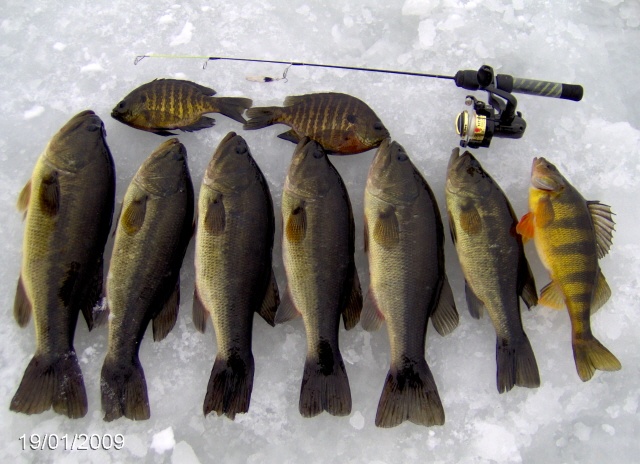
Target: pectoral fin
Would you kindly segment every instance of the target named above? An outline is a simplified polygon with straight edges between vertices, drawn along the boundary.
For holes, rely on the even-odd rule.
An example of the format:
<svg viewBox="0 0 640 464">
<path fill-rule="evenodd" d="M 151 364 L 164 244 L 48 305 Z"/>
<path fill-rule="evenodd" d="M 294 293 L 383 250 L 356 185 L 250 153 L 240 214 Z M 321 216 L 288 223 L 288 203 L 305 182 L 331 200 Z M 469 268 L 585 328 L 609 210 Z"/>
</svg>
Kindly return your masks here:
<svg viewBox="0 0 640 464">
<path fill-rule="evenodd" d="M 286 229 L 286 238 L 293 243 L 298 243 L 303 240 L 306 234 L 307 222 L 306 212 L 304 202 L 301 202 L 301 204 L 294 208 L 291 212 L 287 220 Z"/>
<path fill-rule="evenodd" d="M 477 235 L 482 229 L 482 224 L 480 216 L 477 210 L 474 205 L 470 205 L 464 208 L 463 208 L 460 214 L 460 223 L 461 229 L 469 235 Z"/>
<path fill-rule="evenodd" d="M 143 226 L 146 214 L 146 205 L 148 197 L 144 195 L 139 198 L 136 198 L 131 201 L 121 213 L 120 223 L 127 234 L 132 235 L 136 234 Z"/>
<path fill-rule="evenodd" d="M 399 243 L 399 224 L 395 213 L 395 209 L 392 205 L 386 209 L 379 212 L 374 225 L 373 237 L 376 243 L 377 243 L 384 248 L 391 248 Z"/>
<path fill-rule="evenodd" d="M 205 229 L 210 233 L 214 235 L 219 235 L 224 232 L 226 225 L 226 214 L 222 194 L 219 194 L 212 198 L 207 206 L 204 221 Z"/>
<path fill-rule="evenodd" d="M 555 218 L 555 214 L 553 206 L 551 200 L 548 196 L 544 196 L 539 199 L 537 206 L 535 215 L 536 219 L 536 226 L 542 228 L 546 227 L 553 222 Z"/>
<path fill-rule="evenodd" d="M 60 205 L 60 189 L 57 171 L 52 171 L 44 176 L 41 182 L 38 194 L 41 210 L 47 215 L 51 217 L 57 215 Z"/>
</svg>

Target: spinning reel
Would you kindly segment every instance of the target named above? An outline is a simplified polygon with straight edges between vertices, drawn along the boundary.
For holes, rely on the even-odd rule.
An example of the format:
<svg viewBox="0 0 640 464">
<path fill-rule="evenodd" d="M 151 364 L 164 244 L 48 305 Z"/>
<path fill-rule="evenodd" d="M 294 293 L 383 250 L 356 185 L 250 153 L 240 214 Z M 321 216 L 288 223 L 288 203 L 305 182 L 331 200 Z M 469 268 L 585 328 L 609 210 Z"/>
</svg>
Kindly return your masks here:
<svg viewBox="0 0 640 464">
<path fill-rule="evenodd" d="M 495 74 L 491 66 L 483 65 L 477 72 L 472 70 L 462 70 L 457 72 L 455 76 L 455 82 L 457 86 L 469 90 L 485 90 L 488 94 L 488 103 L 481 101 L 470 95 L 466 97 L 465 104 L 473 108 L 461 112 L 456 118 L 456 130 L 461 139 L 460 144 L 463 147 L 477 148 L 489 146 L 493 137 L 517 139 L 522 137 L 526 128 L 526 123 L 521 112 L 516 111 L 517 101 L 511 92 L 515 92 L 578 101 L 582 100 L 583 90 L 581 85 L 555 83 L 529 79 L 515 78 L 509 75 Z"/>
</svg>

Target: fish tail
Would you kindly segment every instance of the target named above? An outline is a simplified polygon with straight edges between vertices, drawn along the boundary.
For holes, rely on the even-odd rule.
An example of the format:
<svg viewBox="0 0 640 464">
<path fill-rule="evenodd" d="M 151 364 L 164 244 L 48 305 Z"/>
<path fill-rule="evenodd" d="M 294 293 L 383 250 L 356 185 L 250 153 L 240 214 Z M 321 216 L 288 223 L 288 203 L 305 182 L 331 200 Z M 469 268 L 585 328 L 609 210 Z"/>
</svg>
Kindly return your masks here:
<svg viewBox="0 0 640 464">
<path fill-rule="evenodd" d="M 101 388 L 102 408 L 105 413 L 104 420 L 109 422 L 124 416 L 132 420 L 145 420 L 150 418 L 150 411 L 146 383 L 144 372 L 137 356 L 130 362 L 124 363 L 107 355 L 102 368 L 101 377 Z"/>
<path fill-rule="evenodd" d="M 587 381 L 591 379 L 595 372 L 595 370 L 614 371 L 621 369 L 621 363 L 611 352 L 598 341 L 595 337 L 591 336 L 590 338 L 574 339 L 573 344 L 574 359 L 577 371 L 582 381 Z"/>
<path fill-rule="evenodd" d="M 387 428 L 396 426 L 407 420 L 419 425 L 429 426 L 434 425 L 443 425 L 445 421 L 444 411 L 432 373 L 424 359 L 406 360 L 400 368 L 392 364 L 387 376 L 379 402 L 375 422 L 376 426 Z"/>
<path fill-rule="evenodd" d="M 243 125 L 243 129 L 250 130 L 260 129 L 277 123 L 282 108 L 278 107 L 255 107 L 247 110 L 247 117 L 250 119 Z"/>
<path fill-rule="evenodd" d="M 300 414 L 305 417 L 313 417 L 325 411 L 334 416 L 344 416 L 350 414 L 352 405 L 351 393 L 348 379 L 343 360 L 338 349 L 332 348 L 328 342 L 321 340 L 317 352 L 307 356 L 300 393 L 299 408 Z"/>
<path fill-rule="evenodd" d="M 248 357 L 243 358 L 234 353 L 230 357 L 217 356 L 212 369 L 203 406 L 203 411 L 205 416 L 214 411 L 219 415 L 225 414 L 229 419 L 234 420 L 235 414 L 248 412 L 253 385 L 254 369 L 254 361 L 253 356 L 250 352 Z"/>
<path fill-rule="evenodd" d="M 527 336 L 523 333 L 521 338 L 515 341 L 504 338 L 498 337 L 496 344 L 497 382 L 498 393 L 502 393 L 511 390 L 514 385 L 530 388 L 535 388 L 540 386 L 540 378 L 537 364 L 533 350 Z"/>
<path fill-rule="evenodd" d="M 215 102 L 216 111 L 234 120 L 243 124 L 247 122 L 241 114 L 252 105 L 252 100 L 247 98 L 231 97 L 211 97 Z"/>
<path fill-rule="evenodd" d="M 11 402 L 10 409 L 16 412 L 20 412 L 31 415 L 43 412 L 53 407 L 54 411 L 72 418 L 80 418 L 85 416 L 87 412 L 87 398 L 81 370 L 75 352 L 72 350 L 60 355 L 46 355 L 36 353 L 27 367 L 19 387 Z"/>
</svg>

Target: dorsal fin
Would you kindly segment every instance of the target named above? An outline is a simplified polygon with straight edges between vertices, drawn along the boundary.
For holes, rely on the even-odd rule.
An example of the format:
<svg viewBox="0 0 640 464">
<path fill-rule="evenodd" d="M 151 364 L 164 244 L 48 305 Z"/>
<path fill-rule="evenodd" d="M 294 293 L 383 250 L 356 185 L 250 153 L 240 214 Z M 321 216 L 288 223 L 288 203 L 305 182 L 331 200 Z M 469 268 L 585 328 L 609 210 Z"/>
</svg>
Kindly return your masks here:
<svg viewBox="0 0 640 464">
<path fill-rule="evenodd" d="M 613 213 L 611 211 L 610 206 L 601 203 L 597 201 L 587 201 L 587 205 L 589 209 L 596 234 L 597 249 L 598 257 L 599 259 L 605 256 L 609 251 L 612 244 L 613 231 L 615 230 L 615 223 L 612 218 Z"/>
</svg>

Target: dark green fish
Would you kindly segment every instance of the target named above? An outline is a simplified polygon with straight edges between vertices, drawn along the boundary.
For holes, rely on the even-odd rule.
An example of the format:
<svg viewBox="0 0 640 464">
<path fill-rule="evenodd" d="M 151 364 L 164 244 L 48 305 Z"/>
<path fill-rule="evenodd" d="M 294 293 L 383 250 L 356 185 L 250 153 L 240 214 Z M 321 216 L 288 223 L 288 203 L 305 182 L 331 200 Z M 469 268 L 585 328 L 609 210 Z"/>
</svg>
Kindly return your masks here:
<svg viewBox="0 0 640 464">
<path fill-rule="evenodd" d="M 251 119 L 244 125 L 244 129 L 253 130 L 280 123 L 290 126 L 291 130 L 280 135 L 280 138 L 298 143 L 305 135 L 321 144 L 327 152 L 335 154 L 356 154 L 376 147 L 390 135 L 383 123 L 368 105 L 356 98 L 342 93 L 317 93 L 305 95 L 286 97 L 283 107 L 259 107 L 248 109 L 247 116 Z"/>
<path fill-rule="evenodd" d="M 443 336 L 454 330 L 458 323 L 458 315 L 452 293 L 445 273 L 443 228 L 439 210 L 433 193 L 400 144 L 386 140 L 379 148 L 370 167 L 365 192 L 365 249 L 368 254 L 370 274 L 370 287 L 364 302 L 362 325 L 365 330 L 376 330 L 386 320 L 391 352 L 391 363 L 379 402 L 375 422 L 378 427 L 394 427 L 407 420 L 425 426 L 444 424 L 445 414 L 433 376 L 425 359 L 425 346 L 427 326 L 429 317 L 438 332 Z"/>
<path fill-rule="evenodd" d="M 532 388 L 540 386 L 540 378 L 534 353 L 523 328 L 520 314 L 519 297 L 530 307 L 536 305 L 538 301 L 534 279 L 524 253 L 522 239 L 515 231 L 518 220 L 508 200 L 499 186 L 470 153 L 466 151 L 461 157 L 457 147 L 451 155 L 448 167 L 446 189 L 446 198 L 450 229 L 465 279 L 465 289 L 469 311 L 473 317 L 479 318 L 486 307 L 495 328 L 497 339 L 496 343 L 497 387 L 500 393 L 511 390 L 514 385 Z"/>
<path fill-rule="evenodd" d="M 360 285 L 354 260 L 354 220 L 346 188 L 339 174 L 318 143 L 305 138 L 296 147 L 285 182 L 282 199 L 283 237 L 283 259 L 288 282 L 286 294 L 276 316 L 276 323 L 281 323 L 302 314 L 307 338 L 307 354 L 300 393 L 299 410 L 304 417 L 311 417 L 326 411 L 333 415 L 341 416 L 350 414 L 352 402 L 348 378 L 339 348 L 338 332 L 341 313 L 347 330 L 353 328 L 359 320 L 362 304 Z"/>
<path fill-rule="evenodd" d="M 212 89 L 187 80 L 167 79 L 156 79 L 137 88 L 128 94 L 113 110 L 111 115 L 115 119 L 132 127 L 165 136 L 176 135 L 168 131 L 175 129 L 191 132 L 210 127 L 215 124 L 215 120 L 203 115 L 207 113 L 220 113 L 242 123 L 246 122 L 242 115 L 243 111 L 252 105 L 252 101 L 246 98 L 226 97 L 213 97 L 216 92 Z"/>
<path fill-rule="evenodd" d="M 101 376 L 102 407 L 105 413 L 105 420 L 110 421 L 123 416 L 135 420 L 147 419 L 151 416 L 144 373 L 138 357 L 139 348 L 149 322 L 153 321 L 153 336 L 156 341 L 162 340 L 172 329 L 176 321 L 180 299 L 179 273 L 183 258 L 193 230 L 194 192 L 187 164 L 186 148 L 174 137 L 160 145 L 144 162 L 132 180 L 125 195 L 117 228 L 107 281 L 107 303 L 110 311 L 108 351 L 103 364 Z"/>
<path fill-rule="evenodd" d="M 51 140 L 37 162 L 31 178 L 20 195 L 17 207 L 22 211 L 26 210 L 22 265 L 14 306 L 14 314 L 19 325 L 24 327 L 34 312 L 36 336 L 36 352 L 26 370 L 21 383 L 11 403 L 11 410 L 28 414 L 40 413 L 52 407 L 58 413 L 74 418 L 84 417 L 87 411 L 87 400 L 81 371 L 73 344 L 78 313 L 82 311 L 89 328 L 106 321 L 107 312 L 93 313 L 93 307 L 102 296 L 103 276 L 103 253 L 111 225 L 115 193 L 115 171 L 112 157 L 106 143 L 104 127 L 100 118 L 91 111 L 84 111 L 72 118 Z"/>
<path fill-rule="evenodd" d="M 205 416 L 213 410 L 234 420 L 235 414 L 248 412 L 253 384 L 254 362 L 252 351 L 252 335 L 253 313 L 258 312 L 270 325 L 274 325 L 275 312 L 279 302 L 278 289 L 272 268 L 272 253 L 275 225 L 272 198 L 266 181 L 243 138 L 231 132 L 221 141 L 210 162 L 204 176 L 199 196 L 195 259 L 196 276 L 193 312 L 194 322 L 199 331 L 204 332 L 207 318 L 211 317 L 216 334 L 218 350 L 209 381 L 203 408 Z"/>
</svg>

